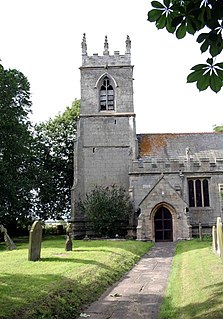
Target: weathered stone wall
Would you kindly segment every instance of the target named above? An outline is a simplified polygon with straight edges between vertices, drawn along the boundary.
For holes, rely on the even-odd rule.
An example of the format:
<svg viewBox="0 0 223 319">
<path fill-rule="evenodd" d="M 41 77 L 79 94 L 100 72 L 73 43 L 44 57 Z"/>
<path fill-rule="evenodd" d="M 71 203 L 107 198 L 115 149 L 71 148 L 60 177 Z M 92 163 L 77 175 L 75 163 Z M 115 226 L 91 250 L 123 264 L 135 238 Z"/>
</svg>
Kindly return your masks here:
<svg viewBox="0 0 223 319">
<path fill-rule="evenodd" d="M 97 115 L 90 117 L 81 117 L 81 125 L 80 129 L 82 133 L 83 132 L 81 137 L 84 142 L 84 147 L 124 147 L 130 145 L 130 139 L 129 132 L 130 128 L 129 119 L 128 115 L 121 116 L 114 114 L 111 116 L 107 115 L 97 116 Z"/>
<path fill-rule="evenodd" d="M 114 184 L 122 186 L 128 189 L 129 181 L 128 174 L 129 164 L 128 166 L 129 152 L 128 147 L 106 147 L 108 148 L 101 147 L 97 147 L 93 152 L 91 148 L 85 148 L 84 151 L 84 163 L 83 161 L 85 176 L 85 191 L 86 193 L 92 188 L 96 185 L 101 185 L 108 186 Z"/>
<path fill-rule="evenodd" d="M 130 112 L 134 112 L 133 107 L 133 91 L 132 74 L 133 70 L 131 65 L 127 65 L 123 67 L 119 66 L 111 66 L 110 64 L 105 67 L 101 67 L 96 64 L 93 66 L 88 68 L 82 67 L 81 70 L 81 114 L 86 115 L 94 114 L 95 115 L 99 113 L 99 94 L 97 85 L 98 81 L 103 74 L 108 74 L 115 81 L 114 85 L 115 93 L 115 112 L 122 113 Z"/>
</svg>

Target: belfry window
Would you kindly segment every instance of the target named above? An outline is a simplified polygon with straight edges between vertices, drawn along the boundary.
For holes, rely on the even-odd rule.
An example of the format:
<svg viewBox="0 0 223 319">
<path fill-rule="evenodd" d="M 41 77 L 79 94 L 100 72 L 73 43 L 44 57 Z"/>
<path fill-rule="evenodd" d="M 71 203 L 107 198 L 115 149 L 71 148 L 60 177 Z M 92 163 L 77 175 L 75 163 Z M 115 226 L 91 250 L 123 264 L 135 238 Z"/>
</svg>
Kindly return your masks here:
<svg viewBox="0 0 223 319">
<path fill-rule="evenodd" d="M 209 197 L 209 189 L 208 180 L 206 179 L 201 178 L 199 179 L 189 179 L 188 182 L 189 202 L 189 206 L 192 207 L 208 207 L 210 206 Z"/>
<path fill-rule="evenodd" d="M 102 84 L 100 88 L 100 110 L 106 110 L 111 111 L 109 110 L 114 110 L 114 91 L 113 87 L 110 82 L 109 78 L 106 75 L 103 79 Z"/>
</svg>

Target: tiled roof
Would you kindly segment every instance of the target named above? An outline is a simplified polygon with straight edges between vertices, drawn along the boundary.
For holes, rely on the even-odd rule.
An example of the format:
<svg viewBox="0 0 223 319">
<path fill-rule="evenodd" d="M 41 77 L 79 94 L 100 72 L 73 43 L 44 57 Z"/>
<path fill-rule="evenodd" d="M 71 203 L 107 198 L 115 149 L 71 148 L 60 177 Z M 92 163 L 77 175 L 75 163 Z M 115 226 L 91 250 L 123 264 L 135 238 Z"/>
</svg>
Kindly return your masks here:
<svg viewBox="0 0 223 319">
<path fill-rule="evenodd" d="M 139 158 L 157 158 L 167 160 L 185 157 L 189 151 L 190 156 L 198 159 L 201 158 L 223 158 L 223 132 L 219 133 L 213 132 L 215 133 L 171 133 L 149 134 L 138 134 L 137 136 L 139 143 Z"/>
</svg>

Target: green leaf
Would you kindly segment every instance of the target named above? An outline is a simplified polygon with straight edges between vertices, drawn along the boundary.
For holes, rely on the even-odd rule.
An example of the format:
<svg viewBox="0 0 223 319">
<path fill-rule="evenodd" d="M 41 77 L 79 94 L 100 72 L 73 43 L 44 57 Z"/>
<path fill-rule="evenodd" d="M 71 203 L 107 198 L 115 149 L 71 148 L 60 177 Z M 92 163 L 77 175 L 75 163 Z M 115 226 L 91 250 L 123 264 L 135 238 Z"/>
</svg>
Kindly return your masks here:
<svg viewBox="0 0 223 319">
<path fill-rule="evenodd" d="M 208 87 L 210 83 L 210 73 L 207 73 L 203 75 L 198 79 L 197 83 L 197 87 L 199 90 L 200 91 L 206 90 Z"/>
<path fill-rule="evenodd" d="M 199 22 L 200 20 L 203 26 L 205 23 L 205 16 L 204 18 L 205 13 L 205 9 L 203 6 L 201 9 L 200 7 L 198 18 Z"/>
<path fill-rule="evenodd" d="M 162 16 L 157 20 L 156 25 L 157 28 L 160 29 L 164 28 L 166 25 L 167 19 L 165 15 L 166 14 L 162 14 Z"/>
<path fill-rule="evenodd" d="M 153 22 L 154 22 L 159 19 L 162 14 L 162 11 L 161 10 L 153 9 L 152 10 L 148 12 L 148 21 Z"/>
<path fill-rule="evenodd" d="M 219 67 L 219 68 L 223 69 L 223 62 L 215 64 L 215 66 Z"/>
<path fill-rule="evenodd" d="M 216 44 L 218 43 L 214 43 L 210 45 L 210 49 L 209 51 L 212 57 L 214 57 L 218 55 L 222 50 L 222 48 L 221 47 Z"/>
<path fill-rule="evenodd" d="M 223 83 L 220 77 L 219 77 L 214 73 L 212 73 L 210 80 L 210 88 L 216 93 L 220 91 Z"/>
<path fill-rule="evenodd" d="M 204 41 L 206 38 L 207 40 L 208 34 L 209 33 L 203 33 L 199 35 L 197 39 L 197 42 L 200 43 Z"/>
<path fill-rule="evenodd" d="M 171 6 L 170 5 L 170 0 L 164 0 L 164 5 L 167 7 Z"/>
<path fill-rule="evenodd" d="M 202 53 L 206 51 L 207 51 L 208 48 L 210 44 L 209 38 L 208 40 L 207 38 L 201 46 L 200 49 Z"/>
<path fill-rule="evenodd" d="M 165 7 L 163 4 L 157 1 L 152 1 L 151 4 L 154 8 L 157 8 L 164 9 Z"/>
<path fill-rule="evenodd" d="M 179 39 L 181 39 L 185 37 L 186 33 L 186 24 L 187 23 L 183 22 L 182 23 L 178 28 L 176 32 L 176 37 Z"/>
<path fill-rule="evenodd" d="M 172 20 L 171 15 L 168 15 L 167 17 L 166 28 L 168 32 L 173 33 L 174 33 L 174 32 L 176 28 L 177 27 L 172 26 Z"/>
<path fill-rule="evenodd" d="M 196 31 L 196 29 L 194 23 L 192 23 L 192 20 L 188 18 L 187 21 L 187 32 L 193 35 Z"/>
<path fill-rule="evenodd" d="M 213 65 L 213 58 L 208 58 L 206 61 L 208 64 Z"/>
<path fill-rule="evenodd" d="M 181 23 L 183 19 L 183 15 L 179 15 L 181 16 L 176 16 L 178 17 L 173 18 L 172 22 L 172 26 L 177 27 L 180 23 L 181 25 Z"/>
<path fill-rule="evenodd" d="M 211 19 L 207 21 L 206 25 L 209 29 L 213 30 L 220 26 L 219 21 L 218 23 L 218 18 L 217 20 L 215 16 L 214 18 L 212 17 Z"/>
<path fill-rule="evenodd" d="M 193 22 L 195 26 L 196 30 L 197 31 L 201 30 L 204 26 L 202 22 L 193 17 Z"/>
<path fill-rule="evenodd" d="M 194 71 L 187 76 L 187 83 L 190 83 L 198 81 L 200 79 L 204 72 L 203 68 L 202 70 L 198 70 Z"/>
<path fill-rule="evenodd" d="M 223 70 L 221 69 L 216 69 L 218 68 L 215 69 L 220 79 L 223 80 Z"/>
<path fill-rule="evenodd" d="M 211 42 L 215 43 L 217 41 L 218 37 L 217 33 L 215 32 L 217 31 L 210 31 L 209 33 L 209 37 L 211 41 Z"/>
<path fill-rule="evenodd" d="M 206 64 L 198 64 L 194 66 L 190 69 L 193 70 L 198 70 L 203 69 L 209 65 Z"/>
</svg>

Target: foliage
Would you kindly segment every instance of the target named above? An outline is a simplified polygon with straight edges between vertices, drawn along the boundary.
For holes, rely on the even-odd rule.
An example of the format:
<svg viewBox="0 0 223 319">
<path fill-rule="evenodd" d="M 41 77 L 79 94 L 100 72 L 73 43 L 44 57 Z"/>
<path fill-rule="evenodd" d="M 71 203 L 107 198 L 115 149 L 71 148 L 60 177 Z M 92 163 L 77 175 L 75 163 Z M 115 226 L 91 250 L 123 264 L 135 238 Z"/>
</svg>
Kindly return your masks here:
<svg viewBox="0 0 223 319">
<path fill-rule="evenodd" d="M 223 125 L 215 125 L 213 128 L 214 131 L 217 132 L 223 132 Z"/>
<path fill-rule="evenodd" d="M 30 86 L 26 77 L 20 72 L 14 69 L 5 69 L 0 64 L 0 177 L 0 222 L 12 233 L 18 227 L 25 224 L 29 220 L 32 196 L 33 183 L 34 179 L 32 146 L 33 140 L 31 130 L 31 125 L 28 117 L 31 111 L 30 90 Z"/>
<path fill-rule="evenodd" d="M 111 284 L 116 281 L 138 261 L 140 257 L 146 253 L 153 245 L 147 242 L 131 241 L 74 241 L 73 246 L 73 251 L 65 252 L 65 238 L 56 236 L 49 239 L 44 239 L 42 243 L 41 257 L 41 261 L 37 262 L 29 262 L 27 259 L 27 253 L 28 243 L 15 239 L 17 249 L 9 253 L 5 250 L 1 250 L 1 246 L 5 247 L 4 243 L 0 243 L 0 267 L 1 271 L 0 280 L 0 293 L 1 297 L 0 318 L 18 318 L 22 319 L 35 318 L 61 318 L 59 319 L 75 318 L 79 315 L 85 305 L 97 299 L 106 288 Z"/>
<path fill-rule="evenodd" d="M 35 126 L 36 138 L 36 145 L 35 149 L 36 155 L 36 166 L 38 173 L 36 181 L 35 212 L 36 215 L 43 220 L 50 218 L 55 219 L 59 219 L 65 217 L 69 217 L 70 211 L 71 193 L 71 189 L 73 182 L 73 150 L 74 140 L 76 136 L 76 126 L 79 115 L 80 105 L 80 100 L 75 100 L 71 107 L 67 107 L 64 113 L 58 115 L 53 119 L 39 124 Z"/>
<path fill-rule="evenodd" d="M 124 189 L 115 185 L 107 187 L 101 186 L 97 186 L 87 194 L 85 199 L 80 201 L 80 208 L 84 213 L 88 220 L 93 231 L 99 236 L 107 236 L 114 237 L 116 233 L 120 235 L 123 226 L 128 226 L 129 218 L 132 212 L 132 204 L 129 197 Z"/>
<path fill-rule="evenodd" d="M 15 230 L 19 228 L 24 228 L 34 218 L 40 218 L 44 220 L 50 218 L 58 219 L 62 216 L 69 216 L 70 210 L 70 192 L 73 181 L 73 145 L 76 134 L 76 123 L 79 115 L 80 101 L 75 100 L 71 107 L 67 107 L 65 112 L 46 122 L 36 125 L 34 131 L 29 120 L 29 114 L 31 113 L 30 86 L 26 77 L 20 72 L 16 70 L 6 70 L 0 64 L 0 177 L 0 221 L 8 230 L 11 234 L 15 235 Z"/>
<path fill-rule="evenodd" d="M 153 9 L 148 12 L 148 20 L 151 22 L 155 22 L 157 28 L 160 29 L 166 28 L 168 32 L 175 34 L 178 39 L 181 39 L 185 37 L 187 33 L 192 35 L 204 29 L 204 32 L 199 34 L 197 41 L 201 46 L 200 47 L 201 53 L 208 51 L 212 57 L 206 60 L 207 64 L 198 64 L 191 68 L 192 72 L 188 75 L 187 80 L 188 83 L 197 82 L 197 87 L 200 91 L 205 90 L 209 87 L 216 93 L 221 90 L 223 83 L 223 63 L 215 63 L 214 58 L 222 52 L 223 46 L 222 34 L 223 28 L 223 2 L 220 0 L 164 0 L 163 3 L 156 1 L 151 2 Z"/>
</svg>

